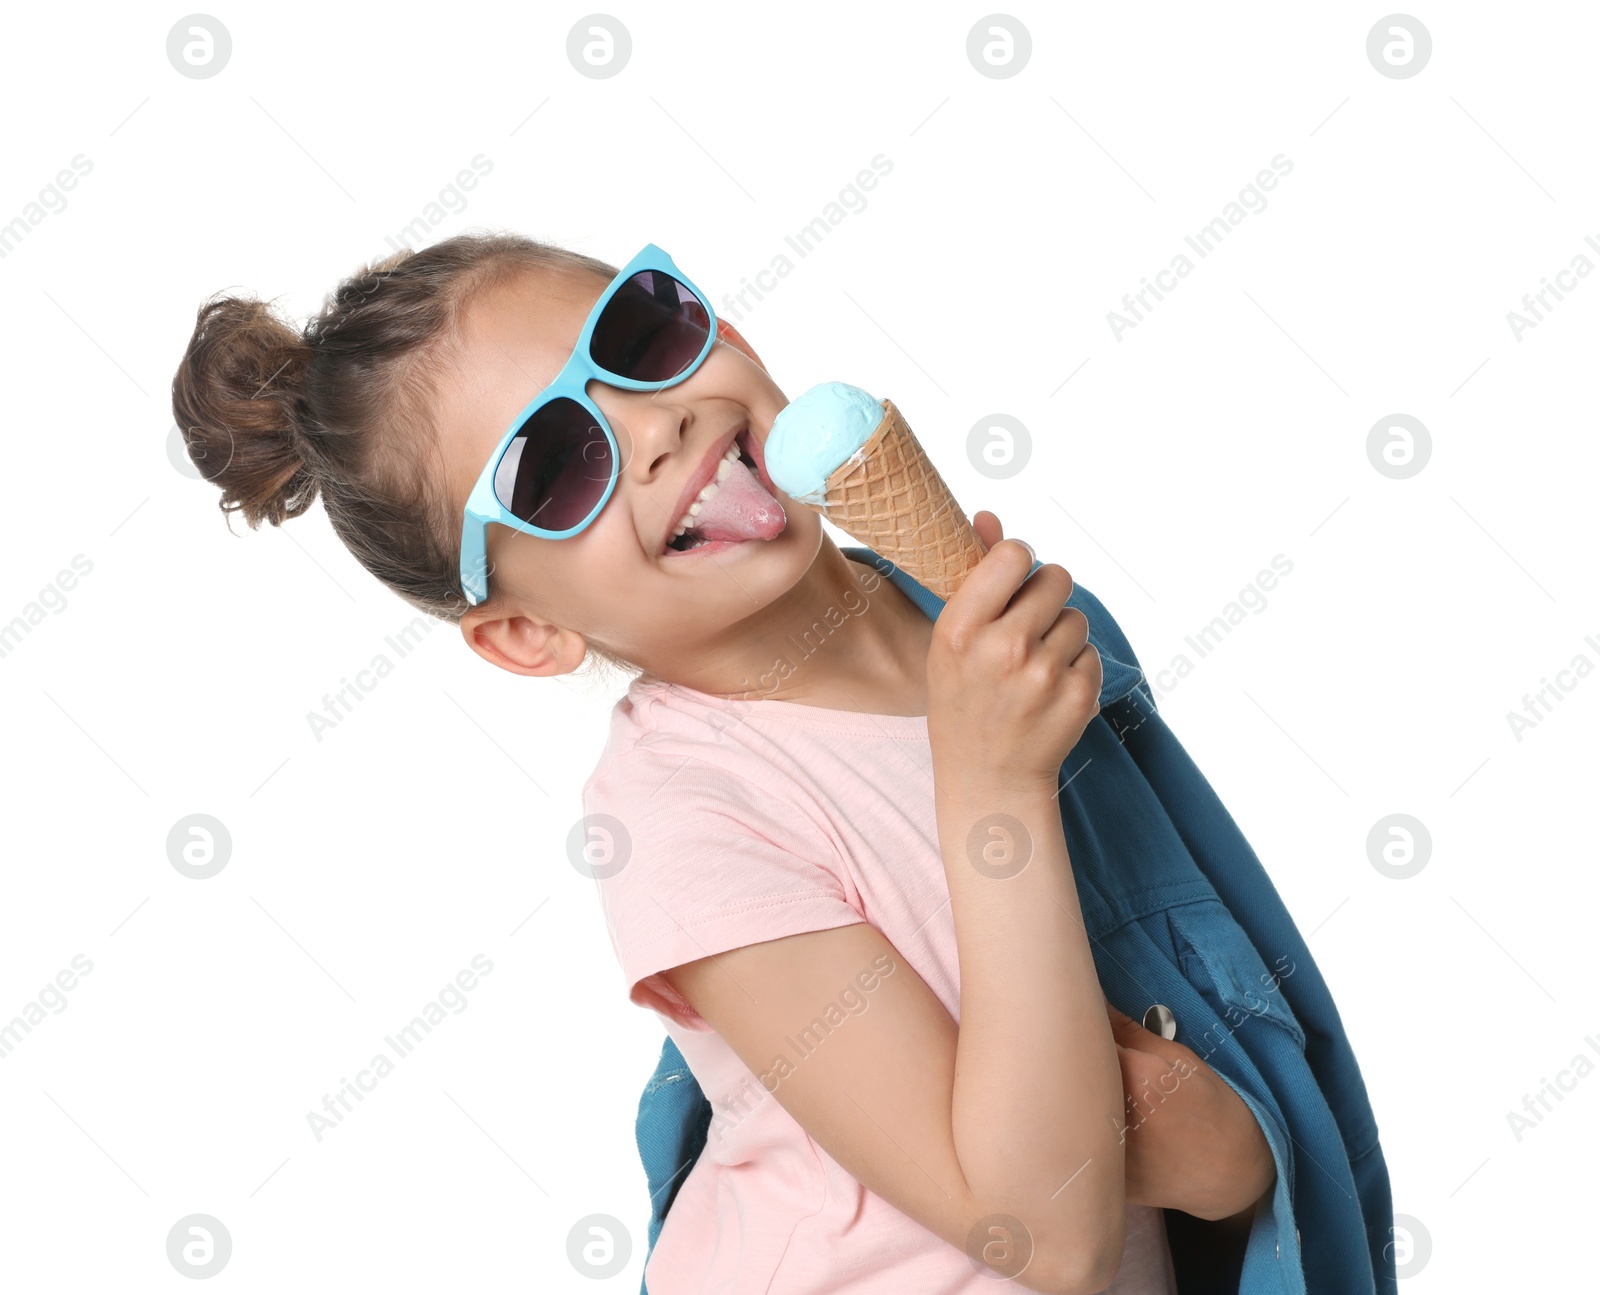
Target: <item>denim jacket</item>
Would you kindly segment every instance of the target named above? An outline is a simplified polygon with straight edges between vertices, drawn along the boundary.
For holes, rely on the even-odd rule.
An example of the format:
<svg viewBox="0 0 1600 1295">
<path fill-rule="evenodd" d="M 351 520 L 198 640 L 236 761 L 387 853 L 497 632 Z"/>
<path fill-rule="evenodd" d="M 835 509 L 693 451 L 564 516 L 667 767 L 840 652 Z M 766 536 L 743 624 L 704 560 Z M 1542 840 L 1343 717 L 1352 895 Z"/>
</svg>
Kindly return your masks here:
<svg viewBox="0 0 1600 1295">
<path fill-rule="evenodd" d="M 1062 766 L 1060 802 L 1066 842 L 1104 997 L 1136 1021 L 1160 1003 L 1176 1018 L 1176 1035 L 1237 1092 L 1266 1134 L 1277 1169 L 1270 1206 L 1257 1210 L 1246 1245 L 1239 1295 L 1396 1295 L 1390 1182 L 1366 1088 L 1328 988 L 1265 869 L 1210 785 L 1156 710 L 1155 697 L 1122 630 L 1094 595 L 1076 583 L 1067 604 L 1083 611 L 1104 670 L 1100 709 Z M 636 1135 L 651 1197 L 646 1256 L 652 1251 L 676 1191 L 706 1143 L 712 1109 L 670 1037 L 639 1102 Z M 846 556 L 884 572 L 932 620 L 944 601 L 867 547 L 844 547 Z M 1195 1290 L 1186 1253 L 1174 1243 L 1173 1262 L 1181 1295 Z"/>
</svg>

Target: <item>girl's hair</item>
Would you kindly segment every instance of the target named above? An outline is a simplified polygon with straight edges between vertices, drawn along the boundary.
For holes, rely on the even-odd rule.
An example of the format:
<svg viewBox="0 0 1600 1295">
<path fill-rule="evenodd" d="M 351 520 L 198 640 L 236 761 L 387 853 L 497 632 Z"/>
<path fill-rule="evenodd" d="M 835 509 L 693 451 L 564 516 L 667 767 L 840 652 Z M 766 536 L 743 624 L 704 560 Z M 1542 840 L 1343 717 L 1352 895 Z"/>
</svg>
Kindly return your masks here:
<svg viewBox="0 0 1600 1295">
<path fill-rule="evenodd" d="M 259 299 L 219 293 L 200 306 L 194 331 L 172 383 L 173 410 L 191 459 L 205 479 L 221 487 L 224 517 L 238 510 L 253 530 L 265 519 L 275 526 L 306 511 L 320 493 L 334 530 L 361 564 L 405 601 L 426 614 L 457 624 L 468 605 L 459 578 L 461 518 L 444 496 L 444 462 L 430 407 L 438 379 L 461 340 L 465 311 L 481 294 L 532 268 L 613 278 L 618 269 L 595 258 L 508 232 L 460 234 L 421 250 L 405 249 L 368 264 L 339 284 L 299 332 Z M 589 654 L 613 668 L 630 665 L 595 644 Z"/>
</svg>

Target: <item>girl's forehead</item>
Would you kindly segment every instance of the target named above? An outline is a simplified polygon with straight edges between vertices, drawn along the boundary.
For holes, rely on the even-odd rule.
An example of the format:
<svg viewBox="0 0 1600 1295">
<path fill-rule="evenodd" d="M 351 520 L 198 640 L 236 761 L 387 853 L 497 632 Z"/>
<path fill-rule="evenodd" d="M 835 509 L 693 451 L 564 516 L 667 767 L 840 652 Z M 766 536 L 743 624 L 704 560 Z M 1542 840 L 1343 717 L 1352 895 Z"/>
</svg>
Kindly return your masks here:
<svg viewBox="0 0 1600 1295">
<path fill-rule="evenodd" d="M 454 368 L 459 386 L 478 392 L 497 392 L 512 405 L 507 418 L 553 382 L 572 353 L 589 312 L 606 285 L 591 277 L 529 270 L 480 293 L 462 312 Z"/>
<path fill-rule="evenodd" d="M 590 308 L 606 285 L 591 277 L 531 271 L 506 280 L 479 294 L 462 312 L 460 331 L 437 387 L 438 423 L 443 451 L 451 466 L 453 491 L 463 502 L 482 466 L 517 413 L 555 378 L 571 353 Z"/>
<path fill-rule="evenodd" d="M 548 370 L 540 383 L 547 386 L 570 355 L 588 313 L 606 285 L 593 276 L 529 268 L 483 291 L 463 312 L 462 341 L 472 359 L 486 363 L 491 369 L 496 355 L 511 354 L 525 366 L 532 359 Z"/>
</svg>

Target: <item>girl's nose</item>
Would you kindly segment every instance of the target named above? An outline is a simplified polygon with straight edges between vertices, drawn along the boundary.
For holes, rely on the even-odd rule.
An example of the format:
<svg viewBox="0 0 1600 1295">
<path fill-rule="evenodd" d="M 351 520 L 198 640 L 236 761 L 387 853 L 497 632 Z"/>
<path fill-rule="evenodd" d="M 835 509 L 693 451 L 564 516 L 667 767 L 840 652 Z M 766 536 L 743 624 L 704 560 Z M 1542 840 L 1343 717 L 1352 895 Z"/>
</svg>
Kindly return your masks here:
<svg viewBox="0 0 1600 1295">
<path fill-rule="evenodd" d="M 620 472 L 647 479 L 656 472 L 662 459 L 682 447 L 691 419 L 686 407 L 674 400 L 669 392 L 632 392 L 616 389 L 592 380 L 588 393 L 606 416 L 617 439 L 621 462 Z"/>
</svg>

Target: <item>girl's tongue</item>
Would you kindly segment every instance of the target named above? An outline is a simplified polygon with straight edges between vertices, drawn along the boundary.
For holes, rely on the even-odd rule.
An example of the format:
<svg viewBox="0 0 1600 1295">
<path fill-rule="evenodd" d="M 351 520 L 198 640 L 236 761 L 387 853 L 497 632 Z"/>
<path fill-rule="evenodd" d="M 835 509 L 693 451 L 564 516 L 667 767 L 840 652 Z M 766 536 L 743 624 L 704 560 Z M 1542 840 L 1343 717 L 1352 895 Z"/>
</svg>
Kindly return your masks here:
<svg viewBox="0 0 1600 1295">
<path fill-rule="evenodd" d="M 697 536 L 706 541 L 740 541 L 748 539 L 771 539 L 784 529 L 787 519 L 782 507 L 742 459 L 732 463 L 714 495 L 702 505 L 685 536 Z"/>
</svg>

